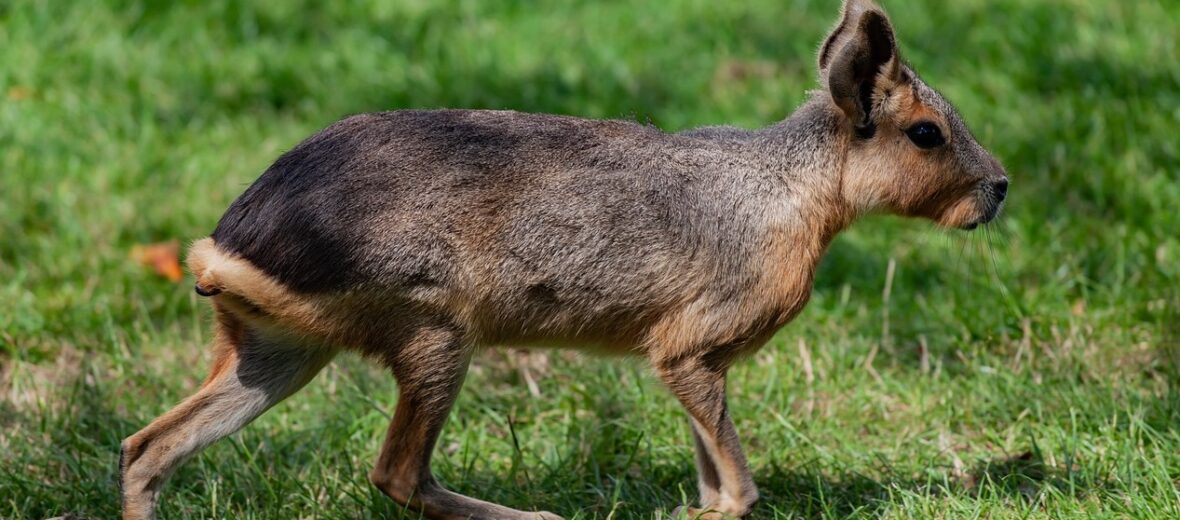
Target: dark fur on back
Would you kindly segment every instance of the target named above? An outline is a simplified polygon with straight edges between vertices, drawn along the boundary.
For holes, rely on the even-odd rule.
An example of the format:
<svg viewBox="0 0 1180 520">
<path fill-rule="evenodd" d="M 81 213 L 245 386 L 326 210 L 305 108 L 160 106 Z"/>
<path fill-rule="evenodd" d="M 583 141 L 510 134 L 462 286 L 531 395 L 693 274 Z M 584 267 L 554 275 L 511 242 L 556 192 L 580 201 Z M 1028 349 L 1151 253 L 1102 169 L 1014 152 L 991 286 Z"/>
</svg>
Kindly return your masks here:
<svg viewBox="0 0 1180 520">
<path fill-rule="evenodd" d="M 420 232 L 420 236 L 389 236 L 387 244 L 368 236 L 378 218 L 402 214 L 418 218 L 436 214 L 444 220 L 454 220 L 457 212 L 490 211 L 489 205 L 521 199 L 552 168 L 620 170 L 626 168 L 623 150 L 630 142 L 658 139 L 662 134 L 653 129 L 626 122 L 585 120 L 555 116 L 458 110 L 411 110 L 354 116 L 330 126 L 279 158 L 229 209 L 212 235 L 219 245 L 246 258 L 293 289 L 304 292 L 345 289 L 359 282 L 361 263 L 393 253 L 365 249 L 366 244 L 386 249 L 409 243 L 433 252 L 401 268 L 404 283 L 444 283 L 450 275 L 429 256 L 451 257 L 445 226 L 404 230 Z"/>
</svg>

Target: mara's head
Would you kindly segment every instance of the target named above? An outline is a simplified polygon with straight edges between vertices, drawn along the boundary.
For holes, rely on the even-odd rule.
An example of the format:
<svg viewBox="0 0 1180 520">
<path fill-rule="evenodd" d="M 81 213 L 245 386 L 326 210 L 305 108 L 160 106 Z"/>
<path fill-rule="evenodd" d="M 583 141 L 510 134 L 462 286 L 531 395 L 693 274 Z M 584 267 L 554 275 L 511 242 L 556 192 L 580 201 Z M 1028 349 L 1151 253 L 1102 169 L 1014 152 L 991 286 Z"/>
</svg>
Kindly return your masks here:
<svg viewBox="0 0 1180 520">
<path fill-rule="evenodd" d="M 819 75 L 834 105 L 846 122 L 848 145 L 841 186 L 845 199 L 860 213 L 881 211 L 895 214 L 928 218 L 948 227 L 971 229 L 996 217 L 1007 193 L 1008 177 L 998 161 L 975 140 L 952 105 L 922 81 L 900 57 L 891 23 L 882 9 L 868 0 L 845 0 L 841 21 L 827 38 L 819 52 Z"/>
</svg>

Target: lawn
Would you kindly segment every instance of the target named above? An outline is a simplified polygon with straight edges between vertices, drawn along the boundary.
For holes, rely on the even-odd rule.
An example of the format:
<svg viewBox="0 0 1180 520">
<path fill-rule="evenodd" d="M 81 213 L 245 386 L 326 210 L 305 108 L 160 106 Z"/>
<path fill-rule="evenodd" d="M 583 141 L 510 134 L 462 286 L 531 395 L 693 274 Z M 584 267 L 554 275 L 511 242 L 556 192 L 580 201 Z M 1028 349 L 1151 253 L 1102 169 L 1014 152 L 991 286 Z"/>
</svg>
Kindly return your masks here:
<svg viewBox="0 0 1180 520">
<path fill-rule="evenodd" d="M 0 0 L 0 519 L 118 516 L 116 461 L 120 441 L 195 389 L 206 373 L 209 311 L 186 280 L 175 284 L 128 258 L 134 245 L 206 237 L 225 208 L 280 152 L 348 113 L 412 107 L 501 108 L 647 121 L 669 131 L 722 122 L 757 128 L 784 118 L 815 85 L 814 52 L 836 16 L 836 0 L 597 2 L 562 1 L 242 2 Z M 809 309 L 731 374 L 731 408 L 763 497 L 754 518 L 1179 518 L 1180 506 L 1180 50 L 1180 2 L 1075 0 L 886 0 L 905 57 L 958 107 L 980 141 L 1004 162 L 1013 180 L 1005 216 L 970 235 L 897 218 L 870 217 L 837 239 L 823 265 Z M 640 363 L 553 352 L 547 354 L 489 351 L 479 355 L 435 456 L 438 477 L 455 490 L 520 508 L 542 508 L 573 518 L 648 518 L 696 497 L 691 440 L 680 407 Z M 408 518 L 366 480 L 397 396 L 393 377 L 353 356 L 342 356 L 303 391 L 182 467 L 164 491 L 163 518 Z"/>
</svg>

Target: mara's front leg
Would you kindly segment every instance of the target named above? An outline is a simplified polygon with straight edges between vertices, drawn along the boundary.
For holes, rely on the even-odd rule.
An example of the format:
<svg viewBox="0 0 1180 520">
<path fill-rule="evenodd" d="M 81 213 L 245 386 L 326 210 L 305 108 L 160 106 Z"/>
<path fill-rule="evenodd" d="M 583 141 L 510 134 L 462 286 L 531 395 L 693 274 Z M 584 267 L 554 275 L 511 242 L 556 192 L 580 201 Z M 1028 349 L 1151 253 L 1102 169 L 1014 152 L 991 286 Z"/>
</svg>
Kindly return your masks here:
<svg viewBox="0 0 1180 520">
<path fill-rule="evenodd" d="M 749 514 L 758 497 L 758 493 L 741 447 L 736 431 L 728 413 L 725 394 L 726 368 L 716 366 L 703 356 L 695 357 L 679 357 L 672 360 L 657 361 L 656 368 L 661 378 L 680 401 L 690 416 L 695 440 L 701 499 L 700 508 L 678 508 L 675 517 L 683 510 L 688 513 L 688 518 L 719 519 L 728 515 L 739 518 Z"/>
</svg>

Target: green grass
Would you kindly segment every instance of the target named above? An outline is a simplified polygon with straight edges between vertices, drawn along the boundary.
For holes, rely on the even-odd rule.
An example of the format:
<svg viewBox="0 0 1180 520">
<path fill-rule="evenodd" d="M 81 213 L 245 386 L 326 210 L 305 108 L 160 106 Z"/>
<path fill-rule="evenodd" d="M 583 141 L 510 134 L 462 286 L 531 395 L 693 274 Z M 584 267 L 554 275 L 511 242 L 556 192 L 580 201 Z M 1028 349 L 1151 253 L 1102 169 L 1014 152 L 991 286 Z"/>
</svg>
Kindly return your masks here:
<svg viewBox="0 0 1180 520">
<path fill-rule="evenodd" d="M 229 203 L 283 150 L 345 114 L 406 107 L 486 107 L 648 120 L 670 131 L 705 124 L 767 125 L 786 116 L 814 86 L 814 51 L 835 16 L 835 1 L 803 0 L 616 2 L 289 2 L 283 7 L 232 2 L 0 1 L 0 518 L 41 518 L 69 513 L 97 519 L 117 516 L 116 460 L 119 442 L 192 391 L 205 374 L 208 311 L 187 282 L 173 285 L 127 259 L 133 244 L 206 236 Z M 1081 0 L 887 1 L 906 57 L 928 81 L 954 101 L 979 138 L 1006 164 L 1014 181 L 1006 215 L 985 232 L 965 234 L 894 218 L 869 218 L 838 239 L 822 267 L 811 307 L 731 376 L 732 410 L 763 496 L 755 517 L 1026 518 L 1180 518 L 1180 195 L 1180 2 Z M 545 508 L 575 518 L 646 518 L 696 496 L 689 432 L 676 403 L 640 364 L 553 352 L 535 372 L 542 395 L 530 398 L 516 367 L 527 358 L 489 351 L 478 358 L 436 455 L 438 476 L 456 490 L 520 508 Z M 166 490 L 161 513 L 167 518 L 402 518 L 402 514 L 366 481 L 397 393 L 389 374 L 344 355 L 301 393 L 182 467 Z M 800 343 L 810 352 L 811 377 L 804 371 Z"/>
</svg>

